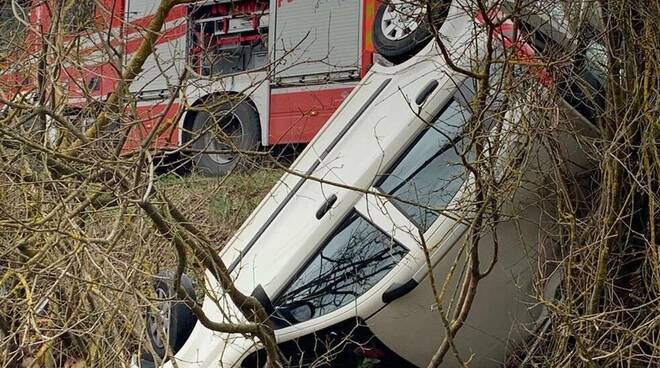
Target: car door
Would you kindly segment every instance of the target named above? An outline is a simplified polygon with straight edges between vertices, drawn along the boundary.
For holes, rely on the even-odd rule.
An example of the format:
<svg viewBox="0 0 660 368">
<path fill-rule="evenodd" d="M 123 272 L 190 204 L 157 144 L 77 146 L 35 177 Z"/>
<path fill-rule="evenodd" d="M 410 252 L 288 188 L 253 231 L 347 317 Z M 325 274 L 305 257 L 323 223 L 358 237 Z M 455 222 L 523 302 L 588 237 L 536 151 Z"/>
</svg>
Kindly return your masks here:
<svg viewBox="0 0 660 368">
<path fill-rule="evenodd" d="M 371 211 L 369 201 L 361 200 L 343 217 L 317 247 L 315 251 L 272 298 L 264 303 L 263 294 L 260 299 L 271 311 L 271 324 L 274 328 L 281 349 L 293 367 L 331 366 L 336 367 L 358 367 L 369 354 L 365 351 L 377 351 L 381 360 L 386 359 L 388 363 L 385 367 L 409 367 L 409 363 L 394 354 L 386 346 L 379 342 L 363 323 L 364 319 L 383 306 L 381 296 L 385 290 L 399 279 L 407 277 L 419 268 L 416 258 L 410 254 L 415 242 L 408 233 L 398 228 L 395 219 L 378 211 Z M 261 349 L 245 357 L 242 367 L 260 367 L 265 360 L 265 353 Z"/>
<path fill-rule="evenodd" d="M 460 151 L 461 132 L 468 115 L 464 101 L 445 93 L 441 110 L 436 119 L 421 125 L 417 132 L 411 136 L 412 143 L 391 167 L 392 171 L 382 170 L 372 183 L 367 195 L 362 196 L 321 243 L 307 261 L 272 299 L 278 340 L 286 354 L 299 364 L 305 366 L 326 358 L 334 366 L 356 366 L 354 350 L 357 345 L 377 351 L 381 366 L 404 366 L 408 364 L 380 341 L 362 322 L 375 314 L 387 304 L 385 295 L 403 282 L 412 278 L 425 264 L 424 252 L 420 245 L 417 228 L 429 230 L 439 217 L 433 209 L 447 205 L 461 188 L 464 178 L 462 167 L 457 162 Z M 399 198 L 390 202 L 384 200 L 376 193 Z M 338 198 L 346 198 L 345 193 L 339 193 Z M 334 180 L 343 179 L 337 175 Z"/>
<path fill-rule="evenodd" d="M 470 195 L 471 181 L 462 163 L 461 155 L 470 160 L 467 135 L 461 130 L 470 117 L 469 98 L 460 90 L 446 103 L 434 121 L 417 136 L 384 171 L 374 188 L 391 197 L 379 198 L 379 208 L 390 214 L 405 217 L 398 222 L 411 234 L 416 234 L 417 251 L 410 253 L 420 255 L 423 266 L 407 280 L 400 280 L 391 291 L 392 297 L 384 297 L 385 306 L 366 319 L 366 324 L 376 337 L 398 355 L 419 366 L 425 366 L 443 340 L 446 330 L 440 311 L 450 321 L 459 311 L 459 300 L 464 293 L 463 282 L 467 269 L 467 251 L 462 240 L 469 221 L 463 218 L 469 209 L 462 207 Z M 480 367 L 493 366 L 504 360 L 508 341 L 521 341 L 522 335 L 512 327 L 515 322 L 529 323 L 535 318 L 524 302 L 531 291 L 530 265 L 526 258 L 530 253 L 524 248 L 527 243 L 534 244 L 534 225 L 503 221 L 498 227 L 499 244 L 498 260 L 492 273 L 483 280 L 465 327 L 456 339 L 461 344 L 464 360 L 477 353 L 470 363 Z M 479 248 L 480 258 L 485 265 L 494 257 L 492 233 L 484 233 Z M 534 218 L 535 208 L 519 213 L 527 218 Z M 448 366 L 461 365 L 452 358 L 448 359 Z M 440 307 L 434 297 L 441 294 L 442 298 Z M 430 270 L 427 264 L 432 266 L 432 279 Z"/>
</svg>

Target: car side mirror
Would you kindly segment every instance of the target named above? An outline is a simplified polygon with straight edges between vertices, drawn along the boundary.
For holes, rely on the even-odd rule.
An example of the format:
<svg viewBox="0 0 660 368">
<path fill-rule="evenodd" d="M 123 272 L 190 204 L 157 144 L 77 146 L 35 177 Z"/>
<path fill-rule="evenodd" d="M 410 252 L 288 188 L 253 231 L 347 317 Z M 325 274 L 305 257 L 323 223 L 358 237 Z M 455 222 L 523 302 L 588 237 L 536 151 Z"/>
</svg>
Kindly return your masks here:
<svg viewBox="0 0 660 368">
<path fill-rule="evenodd" d="M 309 302 L 304 303 L 299 305 L 289 310 L 292 317 L 298 323 L 304 322 L 313 318 L 315 313 L 315 309 L 314 305 Z"/>
<path fill-rule="evenodd" d="M 293 323 L 301 323 L 307 321 L 311 319 L 315 316 L 315 306 L 310 302 L 301 302 L 286 306 L 277 308 L 282 314 L 286 318 Z"/>
</svg>

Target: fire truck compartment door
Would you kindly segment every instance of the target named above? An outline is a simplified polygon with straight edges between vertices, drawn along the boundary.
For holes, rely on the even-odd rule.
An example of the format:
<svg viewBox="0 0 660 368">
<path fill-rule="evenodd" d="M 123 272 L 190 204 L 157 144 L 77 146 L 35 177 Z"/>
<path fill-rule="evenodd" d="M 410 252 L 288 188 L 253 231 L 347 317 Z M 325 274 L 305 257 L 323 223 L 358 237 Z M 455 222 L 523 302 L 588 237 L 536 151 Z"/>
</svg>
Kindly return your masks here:
<svg viewBox="0 0 660 368">
<path fill-rule="evenodd" d="M 360 38 L 360 0 L 309 1 L 305 0 L 271 1 L 270 18 L 269 47 L 275 70 L 275 78 L 280 79 L 305 76 L 304 81 L 309 82 L 314 75 L 325 75 L 333 79 L 345 79 L 358 74 Z"/>
</svg>

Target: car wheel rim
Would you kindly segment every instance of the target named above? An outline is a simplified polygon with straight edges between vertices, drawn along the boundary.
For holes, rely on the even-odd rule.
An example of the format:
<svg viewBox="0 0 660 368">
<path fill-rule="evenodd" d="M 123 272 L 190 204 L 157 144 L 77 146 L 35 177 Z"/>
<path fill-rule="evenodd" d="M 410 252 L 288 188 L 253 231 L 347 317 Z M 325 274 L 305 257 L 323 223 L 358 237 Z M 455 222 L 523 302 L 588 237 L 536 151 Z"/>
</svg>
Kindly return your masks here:
<svg viewBox="0 0 660 368">
<path fill-rule="evenodd" d="M 157 298 L 159 301 L 156 306 L 156 313 L 149 313 L 149 325 L 148 327 L 155 347 L 159 349 L 164 349 L 165 343 L 163 338 L 169 336 L 170 318 L 171 303 L 170 303 L 168 294 L 162 288 L 158 288 L 155 290 Z"/>
<path fill-rule="evenodd" d="M 410 0 L 393 0 L 385 9 L 381 23 L 381 29 L 384 37 L 392 41 L 399 41 L 411 36 L 419 26 L 419 23 L 425 13 L 425 8 L 410 2 Z"/>
<path fill-rule="evenodd" d="M 217 151 L 236 149 L 241 147 L 243 136 L 243 132 L 241 120 L 234 114 L 228 112 L 228 116 L 223 116 L 216 125 L 214 119 L 210 118 L 207 121 L 206 131 L 201 138 L 204 149 L 211 151 L 208 156 L 212 161 L 218 164 L 228 164 L 235 160 L 237 155 L 233 153 L 220 153 Z M 232 144 L 226 144 L 227 138 Z M 215 124 L 209 128 L 207 124 Z"/>
</svg>

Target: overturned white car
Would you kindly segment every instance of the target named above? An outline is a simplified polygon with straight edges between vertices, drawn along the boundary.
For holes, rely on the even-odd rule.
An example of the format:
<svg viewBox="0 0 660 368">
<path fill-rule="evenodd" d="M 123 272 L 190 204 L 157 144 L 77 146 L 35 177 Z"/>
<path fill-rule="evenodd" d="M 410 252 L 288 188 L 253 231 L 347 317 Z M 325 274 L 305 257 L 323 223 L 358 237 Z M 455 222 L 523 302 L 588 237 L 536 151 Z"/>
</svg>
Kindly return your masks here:
<svg viewBox="0 0 660 368">
<path fill-rule="evenodd" d="M 404 2 L 381 5 L 374 28 L 377 47 L 390 47 L 382 53 L 392 63 L 374 66 L 327 124 L 224 248 L 221 259 L 227 264 L 238 289 L 257 298 L 271 316 L 270 322 L 280 347 L 292 366 L 358 367 L 367 360 L 381 367 L 426 366 L 448 331 L 439 312 L 434 288 L 445 290 L 441 309 L 450 315 L 456 313 L 467 250 L 462 245 L 471 214 L 462 204 L 471 199 L 474 181 L 461 160 L 470 157 L 470 143 L 463 129 L 473 114 L 471 103 L 477 87 L 473 80 L 449 66 L 427 28 L 420 24 L 411 25 L 396 12 Z M 542 309 L 533 306 L 534 282 L 549 275 L 540 275 L 535 260 L 552 252 L 539 236 L 543 213 L 527 193 L 516 193 L 506 204 L 523 210 L 496 225 L 499 248 L 491 273 L 480 282 L 476 298 L 463 328 L 453 341 L 473 367 L 495 366 L 505 360 L 508 351 L 526 340 L 542 320 Z M 198 322 L 189 334 L 169 330 L 175 353 L 163 365 L 181 367 L 263 367 L 267 354 L 255 339 L 212 331 Z M 447 7 L 438 17 L 443 42 L 458 67 L 469 69 L 485 46 L 486 36 L 474 34 L 479 25 L 458 1 L 446 1 Z M 245 320 L 209 273 L 206 288 L 216 295 L 204 299 L 203 309 L 209 319 L 220 322 Z M 529 56 L 557 40 L 533 22 L 525 30 L 539 34 L 534 45 L 513 43 L 506 22 L 494 36 L 504 49 L 514 44 Z M 571 118 L 570 124 L 589 130 L 597 106 L 567 93 L 561 108 Z M 486 268 L 494 254 L 492 231 L 481 235 L 480 255 Z M 586 59 L 585 68 L 580 68 L 596 95 L 600 89 L 598 69 Z M 509 125 L 524 117 L 524 106 L 508 100 L 504 114 Z M 563 143 L 578 168 L 588 164 L 567 135 Z M 494 94 L 490 101 L 492 111 L 500 111 L 506 102 Z M 518 143 L 513 135 L 497 160 L 507 160 L 506 151 Z M 154 328 L 151 340 L 163 345 Z M 543 158 L 539 158 L 535 172 L 543 169 Z M 457 365 L 456 360 L 447 358 L 447 366 Z M 415 42 L 414 47 L 399 47 L 407 42 Z M 544 286 L 550 295 L 554 285 Z"/>
</svg>

